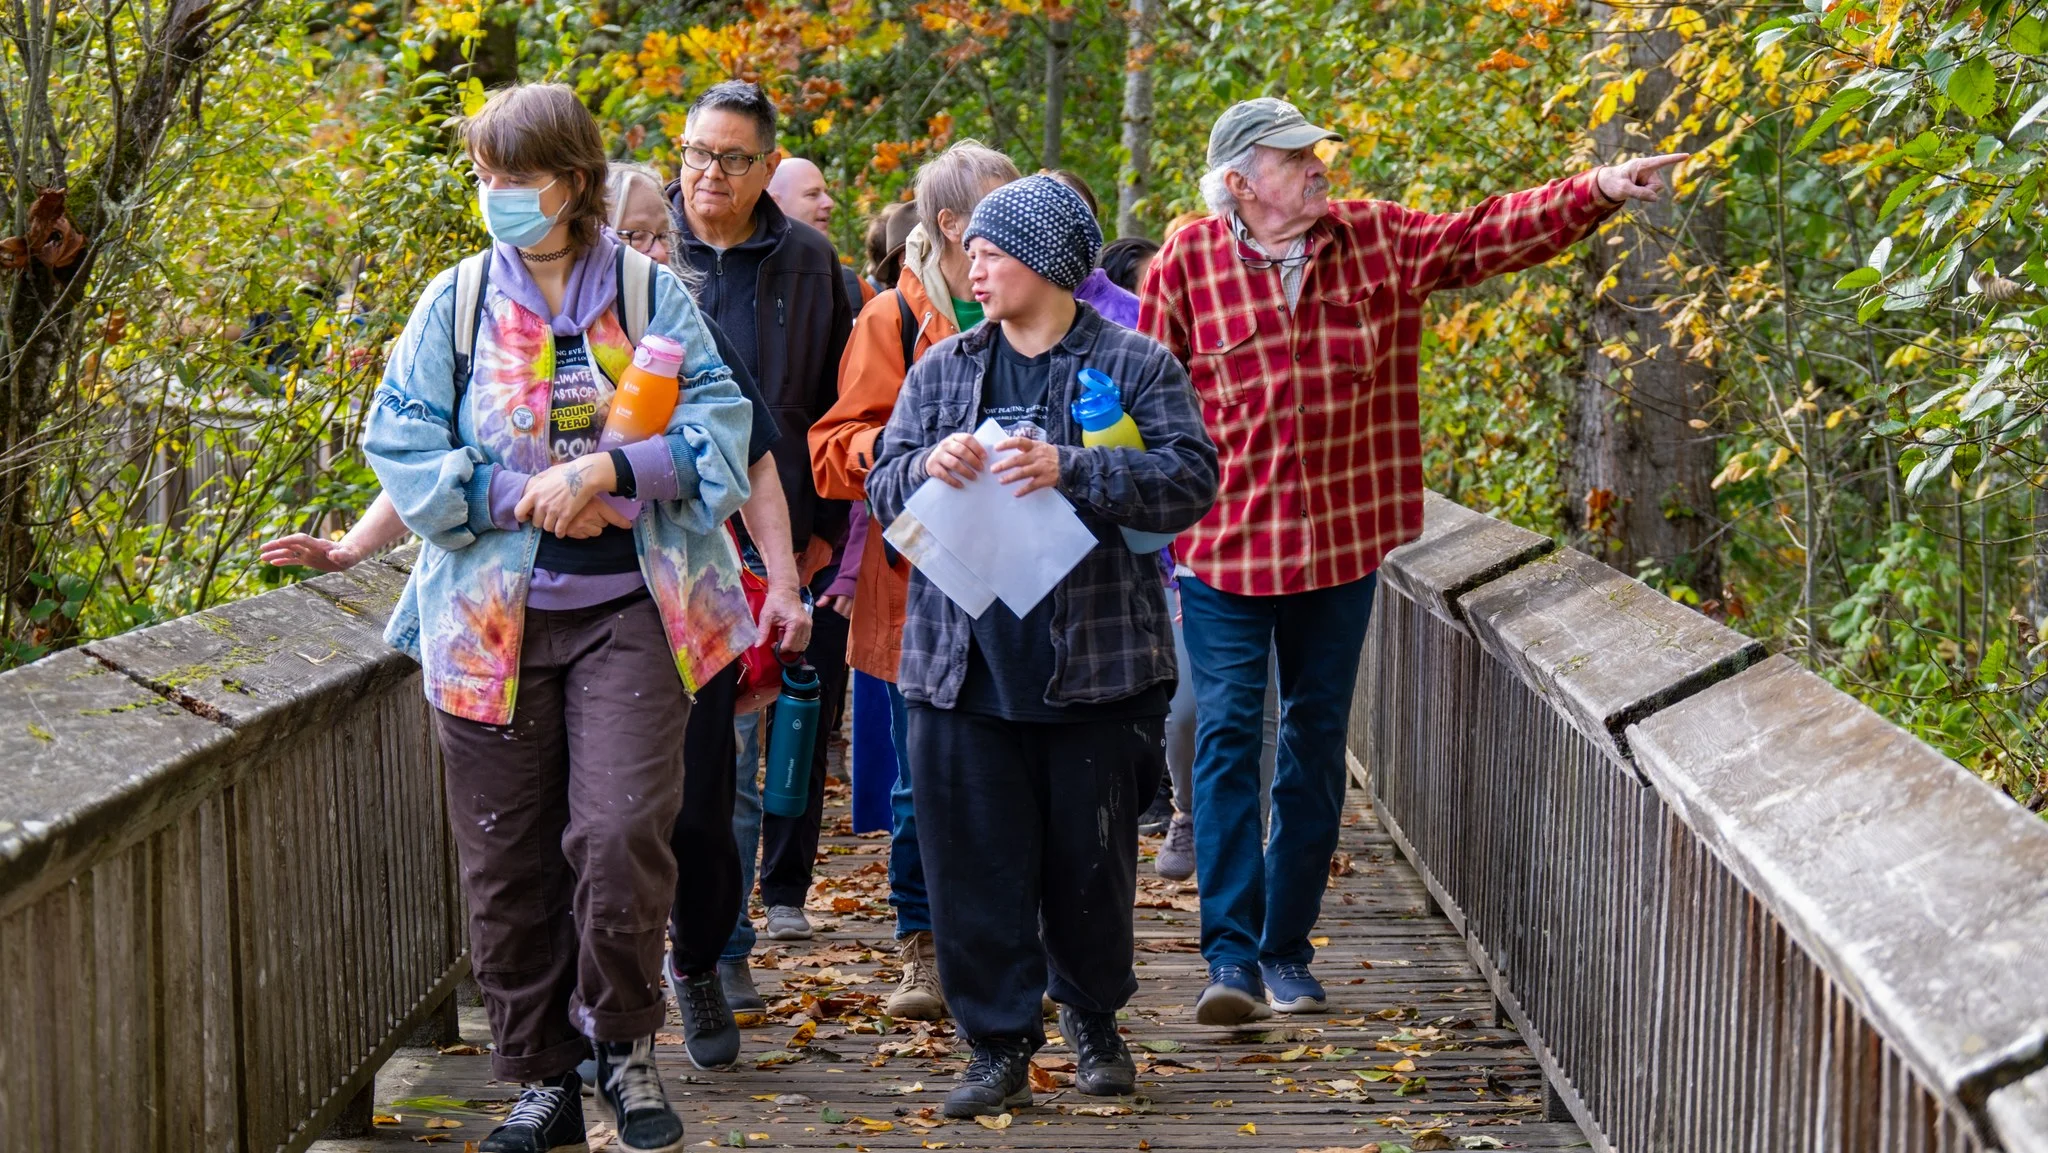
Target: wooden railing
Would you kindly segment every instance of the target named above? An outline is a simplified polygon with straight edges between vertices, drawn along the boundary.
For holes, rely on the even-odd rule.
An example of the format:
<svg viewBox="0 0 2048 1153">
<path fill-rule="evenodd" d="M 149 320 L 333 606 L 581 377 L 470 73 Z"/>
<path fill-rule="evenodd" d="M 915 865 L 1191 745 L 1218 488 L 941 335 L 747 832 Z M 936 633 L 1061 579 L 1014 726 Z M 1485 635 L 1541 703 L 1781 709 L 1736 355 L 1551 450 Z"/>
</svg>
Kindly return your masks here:
<svg viewBox="0 0 2048 1153">
<path fill-rule="evenodd" d="M 1364 661 L 1350 745 L 1380 811 L 1544 1064 L 1559 1099 L 1603 1151 L 2048 1150 L 2048 827 L 1963 770 L 1786 659 L 1551 541 L 1430 497 L 1425 538 L 1389 557 Z M 444 1008 L 467 969 L 463 916 L 429 716 L 412 665 L 379 639 L 406 572 L 404 559 L 372 564 L 49 658 L 0 676 L 0 1133 L 30 1149 L 299 1150 L 361 1103 L 384 1058 Z"/>
<path fill-rule="evenodd" d="M 303 1148 L 351 1110 L 362 1112 L 376 1070 L 400 1043 L 452 1008 L 451 991 L 467 975 L 466 932 L 430 719 L 413 662 L 384 646 L 380 629 L 407 575 L 404 559 L 373 563 L 76 650 L 0 675 L 0 1147 L 43 1150 L 247 1151 Z"/>
<path fill-rule="evenodd" d="M 1535 1047 L 1560 1100 L 1601 1150 L 1725 1153 L 1786 1150 L 2048 1151 L 2048 824 L 1805 669 L 1589 558 L 1431 495 L 1424 536 L 1386 561 L 1353 715 L 1350 750 L 1385 822 L 1467 941 L 1502 1010 Z"/>
</svg>

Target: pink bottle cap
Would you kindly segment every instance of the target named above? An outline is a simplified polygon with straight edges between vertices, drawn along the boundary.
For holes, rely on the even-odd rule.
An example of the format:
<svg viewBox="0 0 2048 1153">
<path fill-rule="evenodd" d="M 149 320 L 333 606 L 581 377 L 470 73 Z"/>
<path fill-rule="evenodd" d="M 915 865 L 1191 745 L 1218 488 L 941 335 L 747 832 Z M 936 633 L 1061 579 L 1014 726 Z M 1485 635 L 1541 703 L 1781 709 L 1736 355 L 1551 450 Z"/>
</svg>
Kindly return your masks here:
<svg viewBox="0 0 2048 1153">
<path fill-rule="evenodd" d="M 656 334 L 650 334 L 645 336 L 635 352 L 634 364 L 642 370 L 661 376 L 674 377 L 678 375 L 685 356 L 684 346 L 676 339 Z"/>
</svg>

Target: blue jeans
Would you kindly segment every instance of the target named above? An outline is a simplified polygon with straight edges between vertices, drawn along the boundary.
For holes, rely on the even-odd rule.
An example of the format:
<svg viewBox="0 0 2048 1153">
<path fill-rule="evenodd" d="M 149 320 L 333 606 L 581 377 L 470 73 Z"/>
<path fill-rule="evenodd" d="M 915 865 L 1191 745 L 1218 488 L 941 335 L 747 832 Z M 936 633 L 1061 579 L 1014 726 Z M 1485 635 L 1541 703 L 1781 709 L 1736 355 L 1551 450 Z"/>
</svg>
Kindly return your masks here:
<svg viewBox="0 0 2048 1153">
<path fill-rule="evenodd" d="M 734 769 L 736 776 L 733 828 L 739 854 L 742 898 L 737 921 L 721 955 L 721 961 L 747 958 L 758 939 L 749 912 L 757 873 L 762 816 L 759 776 L 761 759 L 760 726 L 763 712 L 757 711 L 736 717 L 735 726 L 738 748 Z"/>
<path fill-rule="evenodd" d="M 896 910 L 898 940 L 932 928 L 931 915 L 913 805 L 908 755 L 908 717 L 906 701 L 895 683 L 888 683 L 891 714 L 891 735 L 897 761 L 897 773 L 890 795 L 892 814 L 891 844 L 888 868 L 891 904 Z"/>
<path fill-rule="evenodd" d="M 1314 954 L 1308 939 L 1318 918 L 1330 859 L 1338 844 L 1346 780 L 1345 743 L 1355 680 L 1376 585 L 1376 573 L 1356 582 L 1300 594 L 1249 596 L 1220 592 L 1189 576 L 1180 580 L 1184 633 L 1196 686 L 1197 741 L 1193 785 L 1202 953 L 1209 964 L 1307 963 Z M 1271 789 L 1270 831 L 1261 845 L 1258 794 L 1262 717 L 1267 685 L 1269 650 L 1277 654 L 1281 702 L 1280 746 Z"/>
</svg>

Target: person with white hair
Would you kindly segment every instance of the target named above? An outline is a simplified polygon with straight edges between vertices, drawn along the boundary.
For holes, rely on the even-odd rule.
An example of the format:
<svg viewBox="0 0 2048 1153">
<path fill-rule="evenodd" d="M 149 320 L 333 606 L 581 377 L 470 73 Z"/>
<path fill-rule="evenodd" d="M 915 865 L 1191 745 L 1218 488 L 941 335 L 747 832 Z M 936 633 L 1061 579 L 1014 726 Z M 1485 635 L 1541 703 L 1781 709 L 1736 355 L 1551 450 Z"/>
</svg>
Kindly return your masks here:
<svg viewBox="0 0 2048 1153">
<path fill-rule="evenodd" d="M 1205 518 L 1179 538 L 1178 583 L 1197 717 L 1193 807 L 1202 950 L 1211 972 L 1195 1013 L 1200 1024 L 1236 1025 L 1271 1012 L 1324 1012 L 1328 998 L 1308 966 L 1330 858 L 1337 844 L 1345 783 L 1345 732 L 1379 564 L 1387 552 L 1420 533 L 1423 489 L 1418 410 L 1418 343 L 1426 297 L 1545 262 L 1589 234 L 1625 201 L 1657 199 L 1660 171 L 1686 158 L 1673 154 L 1606 166 L 1444 215 L 1375 200 L 1331 201 L 1321 143 L 1341 138 L 1284 101 L 1262 97 L 1230 107 L 1212 128 L 1201 189 L 1212 214 L 1171 235 L 1142 282 L 1140 327 L 1185 363 L 1222 462 L 1218 499 Z M 1282 721 L 1267 835 L 1258 820 L 1262 715 L 1272 650 L 1276 650 Z"/>
</svg>

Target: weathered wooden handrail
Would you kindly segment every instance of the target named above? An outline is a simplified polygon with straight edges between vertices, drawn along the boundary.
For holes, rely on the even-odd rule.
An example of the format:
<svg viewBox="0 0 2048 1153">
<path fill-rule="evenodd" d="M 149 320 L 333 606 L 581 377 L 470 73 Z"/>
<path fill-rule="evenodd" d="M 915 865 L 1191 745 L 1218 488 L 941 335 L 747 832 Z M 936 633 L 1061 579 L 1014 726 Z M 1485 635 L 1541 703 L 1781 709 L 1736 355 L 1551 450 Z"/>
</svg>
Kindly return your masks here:
<svg viewBox="0 0 2048 1153">
<path fill-rule="evenodd" d="M 1535 1046 L 1559 1096 L 1601 1150 L 1691 1152 L 1735 1150 L 2048 1150 L 2048 827 L 1971 774 L 1794 663 L 1576 552 L 1430 495 L 1424 537 L 1387 558 L 1353 714 L 1350 747 L 1387 823 L 1489 978 L 1501 1007 Z"/>
<path fill-rule="evenodd" d="M 405 559 L 373 563 L 45 659 L 0 677 L 0 1131 L 26 1149 L 246 1151 L 305 1148 L 355 1100 L 393 1049 L 442 1006 L 467 972 L 466 933 L 429 714 L 411 661 L 384 646 L 380 629 L 405 579 Z"/>
</svg>

